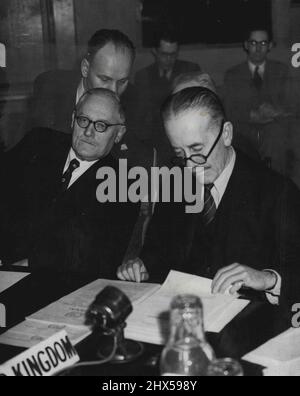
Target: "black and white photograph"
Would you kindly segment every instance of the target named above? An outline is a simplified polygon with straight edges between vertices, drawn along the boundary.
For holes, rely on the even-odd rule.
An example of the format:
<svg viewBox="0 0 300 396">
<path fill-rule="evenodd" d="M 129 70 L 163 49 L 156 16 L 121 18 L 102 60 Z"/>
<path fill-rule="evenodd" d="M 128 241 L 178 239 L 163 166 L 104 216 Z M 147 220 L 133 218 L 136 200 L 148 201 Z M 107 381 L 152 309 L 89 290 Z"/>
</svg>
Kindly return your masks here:
<svg viewBox="0 0 300 396">
<path fill-rule="evenodd" d="M 300 0 L 0 0 L 0 377 L 95 377 L 97 391 L 128 393 L 173 391 L 198 392 L 203 388 L 200 377 L 298 377 L 300 371 Z"/>
</svg>

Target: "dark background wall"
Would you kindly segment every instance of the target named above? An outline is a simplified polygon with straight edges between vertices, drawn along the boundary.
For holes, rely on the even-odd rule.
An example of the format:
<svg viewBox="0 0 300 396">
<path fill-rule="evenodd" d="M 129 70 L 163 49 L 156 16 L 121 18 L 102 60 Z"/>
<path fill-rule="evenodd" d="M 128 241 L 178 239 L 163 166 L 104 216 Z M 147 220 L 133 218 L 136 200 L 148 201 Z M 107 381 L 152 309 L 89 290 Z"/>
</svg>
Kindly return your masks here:
<svg viewBox="0 0 300 396">
<path fill-rule="evenodd" d="M 148 50 L 142 48 L 142 21 L 138 11 L 141 0 L 0 0 L 0 42 L 4 42 L 7 47 L 7 72 L 12 85 L 17 86 L 19 90 L 28 90 L 33 80 L 41 71 L 57 67 L 62 68 L 71 68 L 85 50 L 86 41 L 95 30 L 102 28 L 118 28 L 128 34 L 140 49 L 137 65 L 137 69 L 152 60 Z M 272 14 L 274 35 L 280 48 L 285 47 L 290 51 L 292 43 L 299 41 L 300 37 L 299 25 L 300 9 L 296 4 L 291 8 L 291 0 L 270 0 L 272 4 Z M 211 47 L 201 43 L 183 48 L 184 57 L 199 58 L 199 64 L 209 50 L 208 65 L 212 68 L 211 72 L 220 72 L 221 65 L 212 58 L 220 47 L 223 55 L 224 46 Z M 230 55 L 233 62 L 242 55 L 239 42 L 235 45 L 230 44 Z M 240 15 L 232 9 L 228 8 L 229 1 L 239 3 L 239 0 L 218 1 L 227 5 L 227 16 L 232 13 L 237 25 L 240 21 Z M 195 0 L 176 1 L 178 5 L 182 4 L 184 15 L 187 11 L 189 4 L 193 4 Z M 196 0 L 200 3 L 213 3 L 213 1 Z M 235 56 L 232 56 L 232 47 L 236 49 Z M 246 0 L 254 4 L 258 0 Z M 216 27 L 210 31 L 218 31 Z M 261 0 L 265 4 L 268 0 Z M 236 41 L 231 37 L 229 41 Z M 223 67 L 228 67 L 226 62 Z M 148 20 L 144 20 L 145 25 Z M 212 34 L 208 36 L 214 38 Z"/>
</svg>

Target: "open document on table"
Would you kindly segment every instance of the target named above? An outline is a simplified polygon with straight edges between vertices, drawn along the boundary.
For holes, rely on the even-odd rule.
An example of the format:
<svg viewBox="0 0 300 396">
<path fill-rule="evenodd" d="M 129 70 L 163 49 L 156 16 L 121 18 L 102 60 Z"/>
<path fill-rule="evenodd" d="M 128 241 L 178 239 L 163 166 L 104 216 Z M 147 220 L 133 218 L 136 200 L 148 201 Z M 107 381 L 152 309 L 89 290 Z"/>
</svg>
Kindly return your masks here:
<svg viewBox="0 0 300 396">
<path fill-rule="evenodd" d="M 27 318 L 27 323 L 11 330 L 2 336 L 6 343 L 8 339 L 14 339 L 15 345 L 17 341 L 24 346 L 26 339 L 30 341 L 34 340 L 34 333 L 40 334 L 55 330 L 55 326 L 66 326 L 67 333 L 69 328 L 75 338 L 90 334 L 90 330 L 85 323 L 86 314 L 87 310 L 98 294 L 107 286 L 114 286 L 123 291 L 132 301 L 134 310 L 128 319 L 125 337 L 141 341 L 160 345 L 165 343 L 168 336 L 169 322 L 168 314 L 172 299 L 179 294 L 193 294 L 198 296 L 202 299 L 204 307 L 204 319 L 206 331 L 219 332 L 239 313 L 246 307 L 249 301 L 238 300 L 238 296 L 211 295 L 211 280 L 172 271 L 163 286 L 155 284 L 142 284 L 102 280 L 98 280 L 61 299 Z M 16 340 L 23 330 L 27 333 L 27 338 Z"/>
<path fill-rule="evenodd" d="M 49 324 L 41 322 L 27 320 L 22 323 L 14 327 L 5 333 L 0 336 L 0 343 L 4 345 L 8 345 L 16 347 L 27 348 L 31 348 L 48 339 L 54 335 L 64 330 L 67 332 L 69 338 L 73 345 L 76 345 L 82 341 L 91 334 L 90 330 L 86 328 L 81 328 L 72 326 L 68 326 L 59 324 Z"/>
<path fill-rule="evenodd" d="M 212 287 L 212 281 L 207 279 L 174 271 L 171 271 L 163 286 L 155 293 L 136 306 L 134 311 L 127 321 L 128 326 L 125 331 L 126 337 L 144 342 L 161 345 L 165 344 L 168 338 L 169 330 L 169 312 L 171 303 L 174 297 L 180 294 L 192 294 L 200 297 L 203 303 L 205 331 L 219 333 L 249 304 L 249 301 L 243 300 L 239 300 L 238 296 L 222 295 L 213 295 L 211 291 Z"/>
<path fill-rule="evenodd" d="M 28 273 L 10 272 L 4 271 L 0 271 L 0 293 L 1 293 L 13 286 L 29 275 Z"/>
</svg>

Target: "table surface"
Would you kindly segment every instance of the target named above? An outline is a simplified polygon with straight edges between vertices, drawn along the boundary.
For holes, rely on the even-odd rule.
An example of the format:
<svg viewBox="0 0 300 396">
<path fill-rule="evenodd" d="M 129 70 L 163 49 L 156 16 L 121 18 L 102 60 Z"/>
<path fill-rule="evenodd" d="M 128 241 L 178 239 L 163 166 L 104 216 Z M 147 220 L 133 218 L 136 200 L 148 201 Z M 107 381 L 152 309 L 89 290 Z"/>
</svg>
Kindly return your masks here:
<svg viewBox="0 0 300 396">
<path fill-rule="evenodd" d="M 218 357 L 230 357 L 240 360 L 243 356 L 290 327 L 282 308 L 273 306 L 266 302 L 262 296 L 254 295 L 250 305 L 241 313 L 219 334 L 207 334 L 208 340 L 213 347 Z M 7 314 L 7 327 L 4 331 L 25 320 L 25 317 L 94 280 L 73 277 L 69 275 L 37 273 L 29 276 L 0 295 L 0 302 L 6 306 Z M 162 348 L 154 345 L 144 345 L 145 350 L 141 358 L 130 364 L 116 365 L 109 364 L 100 366 L 72 370 L 68 375 L 78 376 L 82 375 L 97 376 L 159 376 L 158 363 Z M 78 350 L 82 361 L 95 360 L 97 347 L 104 341 L 99 336 L 93 335 L 79 345 Z M 23 349 L 0 345 L 0 365 L 20 353 Z M 262 375 L 262 368 L 243 362 L 246 375 Z"/>
</svg>

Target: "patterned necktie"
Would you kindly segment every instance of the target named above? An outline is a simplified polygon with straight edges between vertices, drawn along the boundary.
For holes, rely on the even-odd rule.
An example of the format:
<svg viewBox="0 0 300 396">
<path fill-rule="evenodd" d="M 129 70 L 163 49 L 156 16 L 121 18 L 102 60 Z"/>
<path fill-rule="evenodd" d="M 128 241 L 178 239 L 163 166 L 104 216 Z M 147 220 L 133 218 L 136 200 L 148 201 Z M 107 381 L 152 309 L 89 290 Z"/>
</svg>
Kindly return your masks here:
<svg viewBox="0 0 300 396">
<path fill-rule="evenodd" d="M 63 192 L 67 191 L 72 177 L 73 172 L 80 167 L 80 164 L 78 160 L 74 159 L 70 162 L 70 163 L 69 167 L 65 173 L 63 174 L 62 181 L 62 188 Z"/>
<path fill-rule="evenodd" d="M 205 185 L 204 200 L 204 208 L 202 214 L 203 222 L 204 220 L 204 225 L 207 226 L 214 220 L 217 210 L 216 204 L 212 195 L 211 191 L 214 186 L 214 184 L 208 184 L 210 185 Z"/>
<path fill-rule="evenodd" d="M 263 81 L 263 80 L 259 72 L 259 66 L 257 66 L 254 73 L 253 77 L 253 81 L 254 85 L 255 86 L 257 90 L 261 90 L 262 89 Z"/>
</svg>

